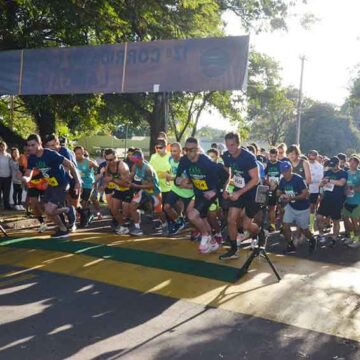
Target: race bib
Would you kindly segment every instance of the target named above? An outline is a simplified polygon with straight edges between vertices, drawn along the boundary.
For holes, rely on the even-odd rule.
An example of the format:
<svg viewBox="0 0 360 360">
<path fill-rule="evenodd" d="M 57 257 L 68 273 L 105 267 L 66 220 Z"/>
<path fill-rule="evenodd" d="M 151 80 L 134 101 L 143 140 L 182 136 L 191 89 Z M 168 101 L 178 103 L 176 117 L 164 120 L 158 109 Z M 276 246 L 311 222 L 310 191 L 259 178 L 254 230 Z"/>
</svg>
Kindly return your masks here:
<svg viewBox="0 0 360 360">
<path fill-rule="evenodd" d="M 142 180 L 142 178 L 141 178 L 135 174 L 134 177 L 134 181 L 139 182 L 143 181 Z"/>
<path fill-rule="evenodd" d="M 285 190 L 285 194 L 289 197 L 295 197 L 296 195 L 294 191 L 290 190 Z"/>
<path fill-rule="evenodd" d="M 118 190 L 119 188 L 119 186 L 113 182 L 110 182 L 107 186 L 107 188 L 112 190 L 114 189 Z"/>
<path fill-rule="evenodd" d="M 235 187 L 240 188 L 240 189 L 245 187 L 245 180 L 242 176 L 238 175 L 235 175 L 233 178 Z"/>
<path fill-rule="evenodd" d="M 193 183 L 196 189 L 204 191 L 207 191 L 208 189 L 208 188 L 207 184 L 205 180 L 195 179 L 194 178 Z"/>
<path fill-rule="evenodd" d="M 279 178 L 277 177 L 269 177 L 269 182 L 271 183 L 278 184 L 279 182 Z"/>
<path fill-rule="evenodd" d="M 50 177 L 52 178 L 46 178 L 46 182 L 47 181 L 49 186 L 53 187 L 57 187 L 59 185 L 58 182 L 55 177 Z"/>
<path fill-rule="evenodd" d="M 334 188 L 335 185 L 331 183 L 326 183 L 328 184 L 324 185 L 324 191 L 328 191 L 331 192 L 335 189 Z"/>
</svg>

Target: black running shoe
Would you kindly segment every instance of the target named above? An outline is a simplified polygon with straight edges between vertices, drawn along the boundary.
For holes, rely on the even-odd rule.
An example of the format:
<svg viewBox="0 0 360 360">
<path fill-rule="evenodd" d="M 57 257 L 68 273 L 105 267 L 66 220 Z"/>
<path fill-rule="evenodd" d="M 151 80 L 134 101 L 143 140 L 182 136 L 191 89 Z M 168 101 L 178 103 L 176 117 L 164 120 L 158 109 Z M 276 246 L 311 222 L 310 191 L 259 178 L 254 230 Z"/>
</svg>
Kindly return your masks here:
<svg viewBox="0 0 360 360">
<path fill-rule="evenodd" d="M 224 254 L 219 256 L 219 259 L 222 260 L 226 261 L 227 260 L 235 259 L 239 258 L 239 255 L 238 250 L 232 249 L 231 249 Z"/>
<path fill-rule="evenodd" d="M 60 230 L 57 230 L 52 236 L 51 234 L 51 238 L 64 238 L 69 236 L 69 232 L 67 231 L 63 231 L 59 229 Z"/>
<path fill-rule="evenodd" d="M 296 248 L 293 242 L 289 242 L 286 248 L 284 249 L 283 253 L 286 254 L 294 253 L 296 252 Z"/>
</svg>

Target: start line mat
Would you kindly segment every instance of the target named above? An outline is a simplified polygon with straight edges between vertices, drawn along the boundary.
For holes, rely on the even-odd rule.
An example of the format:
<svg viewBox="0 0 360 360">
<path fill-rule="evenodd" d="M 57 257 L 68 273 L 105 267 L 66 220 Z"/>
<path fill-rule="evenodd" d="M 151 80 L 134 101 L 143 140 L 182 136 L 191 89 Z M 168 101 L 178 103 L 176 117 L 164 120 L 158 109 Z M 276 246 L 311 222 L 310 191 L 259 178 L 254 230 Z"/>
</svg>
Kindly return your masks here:
<svg viewBox="0 0 360 360">
<path fill-rule="evenodd" d="M 353 340 L 360 341 L 360 270 L 357 263 L 347 267 L 275 254 L 269 254 L 282 277 L 282 281 L 278 283 L 270 268 L 264 259 L 255 259 L 248 274 L 236 283 L 232 284 L 238 269 L 249 255 L 249 251 L 242 251 L 239 260 L 222 263 L 217 258 L 224 250 L 220 249 L 216 254 L 202 255 L 197 252 L 196 245 L 187 240 L 156 237 L 145 237 L 133 238 L 106 233 L 87 232 L 72 235 L 67 239 L 51 239 L 47 236 L 29 235 L 22 238 L 20 234 L 10 239 L 0 239 L 0 264 L 20 267 L 26 269 L 7 274 L 7 278 L 34 270 L 49 271 L 132 289 L 145 293 L 149 292 L 245 314 Z"/>
</svg>

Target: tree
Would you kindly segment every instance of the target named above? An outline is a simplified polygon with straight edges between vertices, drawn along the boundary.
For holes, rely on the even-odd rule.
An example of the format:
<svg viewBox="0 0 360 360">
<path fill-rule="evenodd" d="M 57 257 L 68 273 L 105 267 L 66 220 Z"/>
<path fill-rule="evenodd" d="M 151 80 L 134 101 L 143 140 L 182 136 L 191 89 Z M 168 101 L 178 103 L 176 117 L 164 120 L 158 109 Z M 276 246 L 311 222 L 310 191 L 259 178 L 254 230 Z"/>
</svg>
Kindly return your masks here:
<svg viewBox="0 0 360 360">
<path fill-rule="evenodd" d="M 301 137 L 301 150 L 305 153 L 314 148 L 321 153 L 329 156 L 333 156 L 340 152 L 360 151 L 360 131 L 355 128 L 350 118 L 344 115 L 329 104 L 316 103 L 305 111 L 302 117 Z M 289 145 L 295 142 L 295 122 L 288 129 L 286 136 L 286 141 Z"/>
<path fill-rule="evenodd" d="M 106 0 L 75 1 L 71 0 L 54 1 L 50 0 L 10 0 L 0 2 L 0 50 L 62 46 L 70 46 L 89 45 L 130 41 L 149 41 L 162 39 L 218 36 L 223 34 L 223 23 L 221 17 L 224 12 L 229 10 L 238 14 L 245 28 L 254 27 L 258 30 L 285 26 L 284 20 L 291 3 L 287 0 L 268 0 L 264 1 L 246 0 L 167 0 L 126 0 L 122 1 Z M 63 121 L 72 129 L 90 129 L 94 127 L 82 124 L 104 123 L 109 124 L 109 119 L 115 122 L 114 127 L 124 120 L 128 121 L 134 118 L 147 121 L 150 127 L 152 144 L 157 133 L 166 126 L 161 113 L 165 105 L 163 94 L 141 94 L 106 96 L 89 95 L 83 96 L 21 96 L 23 103 L 37 125 L 41 135 L 55 131 L 56 121 Z M 106 112 L 107 100 L 118 99 L 117 106 L 112 103 L 112 111 L 108 118 L 100 118 Z"/>
</svg>

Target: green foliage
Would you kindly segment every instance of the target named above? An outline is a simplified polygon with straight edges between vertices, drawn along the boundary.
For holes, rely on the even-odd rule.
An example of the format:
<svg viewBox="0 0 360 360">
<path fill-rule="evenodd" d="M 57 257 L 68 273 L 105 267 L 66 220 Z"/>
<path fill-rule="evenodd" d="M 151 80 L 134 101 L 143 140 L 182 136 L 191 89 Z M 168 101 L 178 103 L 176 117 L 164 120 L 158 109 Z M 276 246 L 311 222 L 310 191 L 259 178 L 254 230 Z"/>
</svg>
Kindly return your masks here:
<svg viewBox="0 0 360 360">
<path fill-rule="evenodd" d="M 0 50 L 62 46 L 89 45 L 130 41 L 149 41 L 161 39 L 169 39 L 216 36 L 223 36 L 223 26 L 222 16 L 227 10 L 238 14 L 245 29 L 254 28 L 259 31 L 274 28 L 286 28 L 285 20 L 288 10 L 296 1 L 282 0 L 133 0 L 126 1 L 108 0 L 18 0 L 18 1 L 0 1 Z M 162 99 L 156 94 L 111 95 L 42 96 L 21 97 L 21 101 L 43 135 L 56 130 L 55 122 L 60 123 L 57 127 L 59 131 L 68 131 L 74 135 L 95 133 L 104 128 L 110 132 L 123 123 L 141 124 L 144 120 L 151 126 L 152 139 L 159 128 L 158 124 Z M 191 132 L 196 131 L 198 119 L 203 110 L 214 109 L 237 124 L 242 124 L 240 113 L 240 99 L 229 93 L 215 93 L 187 94 L 175 94 L 172 100 L 174 111 L 173 122 L 185 123 L 191 124 Z M 181 124 L 178 130 L 174 124 L 172 131 L 182 133 Z M 241 126 L 242 132 L 246 134 L 246 127 Z"/>
<path fill-rule="evenodd" d="M 302 117 L 301 136 L 301 150 L 305 153 L 314 148 L 321 153 L 329 156 L 333 156 L 340 152 L 351 153 L 349 152 L 360 151 L 360 131 L 355 128 L 350 118 L 342 114 L 331 105 L 327 104 L 316 103 L 303 113 Z M 295 142 L 295 122 L 288 129 L 286 136 L 286 141 L 289 145 Z"/>
<path fill-rule="evenodd" d="M 271 146 L 283 141 L 287 127 L 293 119 L 295 115 L 296 103 L 296 97 L 293 89 L 285 89 L 281 87 L 279 70 L 280 71 L 279 65 L 275 60 L 268 56 L 260 53 L 253 52 L 250 57 L 248 94 L 248 116 L 247 120 L 251 123 L 251 132 L 252 138 L 266 142 Z"/>
</svg>

